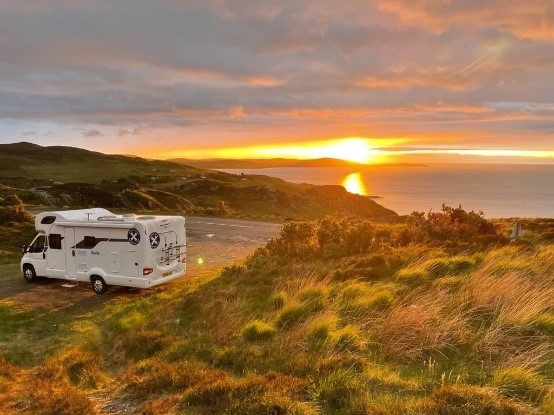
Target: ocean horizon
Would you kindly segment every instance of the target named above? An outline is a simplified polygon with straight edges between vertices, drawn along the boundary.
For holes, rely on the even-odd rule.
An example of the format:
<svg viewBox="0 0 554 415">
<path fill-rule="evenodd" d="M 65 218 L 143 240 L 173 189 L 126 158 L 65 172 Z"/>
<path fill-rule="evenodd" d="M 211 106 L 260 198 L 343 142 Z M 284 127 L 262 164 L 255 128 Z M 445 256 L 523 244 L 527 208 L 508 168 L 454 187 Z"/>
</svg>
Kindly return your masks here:
<svg viewBox="0 0 554 415">
<path fill-rule="evenodd" d="M 441 210 L 443 204 L 455 207 L 461 206 L 465 210 L 482 211 L 487 218 L 533 217 L 554 218 L 554 164 L 451 164 L 449 165 L 403 166 L 370 166 L 361 168 L 339 167 L 290 167 L 251 169 L 217 169 L 232 174 L 252 174 L 272 176 L 291 182 L 321 185 L 344 185 L 346 180 L 355 178 L 359 187 L 369 196 L 375 197 L 376 202 L 403 215 L 416 211 L 424 212 Z"/>
</svg>

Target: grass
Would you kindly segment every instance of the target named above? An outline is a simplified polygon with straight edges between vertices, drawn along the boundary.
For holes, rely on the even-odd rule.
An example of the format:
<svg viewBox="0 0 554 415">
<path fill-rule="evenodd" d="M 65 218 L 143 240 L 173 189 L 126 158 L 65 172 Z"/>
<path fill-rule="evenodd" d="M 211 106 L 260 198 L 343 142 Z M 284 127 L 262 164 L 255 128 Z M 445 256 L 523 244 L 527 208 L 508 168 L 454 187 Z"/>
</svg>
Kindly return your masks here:
<svg viewBox="0 0 554 415">
<path fill-rule="evenodd" d="M 6 294 L 0 304 L 0 413 L 100 413 L 108 409 L 148 414 L 181 413 L 278 414 L 446 414 L 451 415 L 552 413 L 554 336 L 552 329 L 554 249 L 543 237 L 549 230 L 538 225 L 525 244 L 464 239 L 454 243 L 436 245 L 424 239 L 406 244 L 401 224 L 393 226 L 372 223 L 370 227 L 340 219 L 345 236 L 354 229 L 371 229 L 377 235 L 389 235 L 391 239 L 372 239 L 350 251 L 346 236 L 337 247 L 317 238 L 317 223 L 290 228 L 281 238 L 256 251 L 241 264 L 227 267 L 222 273 L 206 272 L 148 291 L 117 290 L 101 297 L 90 294 L 89 289 L 67 293 L 44 281 L 35 286 L 23 285 L 16 262 L 0 266 L 0 282 Z M 398 275 L 418 271 L 424 274 L 424 282 L 415 284 Z"/>
</svg>

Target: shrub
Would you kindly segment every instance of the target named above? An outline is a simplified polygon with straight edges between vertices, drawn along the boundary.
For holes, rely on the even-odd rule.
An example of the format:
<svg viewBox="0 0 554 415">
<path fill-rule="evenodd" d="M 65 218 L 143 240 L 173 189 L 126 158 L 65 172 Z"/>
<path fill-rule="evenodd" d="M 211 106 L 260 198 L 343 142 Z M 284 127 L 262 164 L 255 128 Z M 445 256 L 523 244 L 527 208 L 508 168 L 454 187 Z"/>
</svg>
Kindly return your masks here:
<svg viewBox="0 0 554 415">
<path fill-rule="evenodd" d="M 491 242 L 502 243 L 508 242 L 506 238 L 501 236 L 496 225 L 493 223 L 484 219 L 482 212 L 466 211 L 460 208 L 453 208 L 449 206 L 443 205 L 441 212 L 430 212 L 426 215 L 421 212 L 414 212 L 408 217 L 406 230 L 409 238 L 412 242 L 424 242 L 436 245 L 445 243 L 452 244 L 460 243 L 471 244 L 487 243 Z"/>
<path fill-rule="evenodd" d="M 491 384 L 500 390 L 504 394 L 510 397 L 529 400 L 537 402 L 542 392 L 543 381 L 541 377 L 534 372 L 518 367 L 513 368 L 499 369 L 494 375 Z"/>
<path fill-rule="evenodd" d="M 242 336 L 245 340 L 253 342 L 254 341 L 266 340 L 272 337 L 275 333 L 275 328 L 268 324 L 262 321 L 258 320 L 253 320 L 245 325 L 242 330 Z"/>
<path fill-rule="evenodd" d="M 15 195 L 6 196 L 3 200 L 0 197 L 0 223 L 3 222 L 34 223 L 34 217 L 28 213 L 19 197 Z"/>
</svg>

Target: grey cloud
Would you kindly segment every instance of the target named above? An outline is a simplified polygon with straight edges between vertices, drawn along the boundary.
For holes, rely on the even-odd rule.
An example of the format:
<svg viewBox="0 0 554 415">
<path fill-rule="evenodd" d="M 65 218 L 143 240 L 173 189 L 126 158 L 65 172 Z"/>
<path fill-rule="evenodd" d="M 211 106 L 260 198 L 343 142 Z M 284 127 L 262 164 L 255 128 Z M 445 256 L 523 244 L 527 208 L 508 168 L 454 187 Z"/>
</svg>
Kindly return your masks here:
<svg viewBox="0 0 554 415">
<path fill-rule="evenodd" d="M 139 133 L 128 125 L 151 127 L 207 125 L 219 128 L 240 119 L 240 124 L 292 124 L 299 118 L 328 125 L 349 119 L 364 125 L 359 128 L 370 133 L 388 124 L 402 131 L 471 130 L 470 121 L 500 129 L 498 125 L 547 131 L 552 121 L 542 107 L 530 107 L 525 111 L 527 119 L 503 124 L 502 117 L 512 116 L 518 109 L 496 107 L 496 117 L 469 110 L 450 112 L 437 110 L 440 106 L 481 107 L 486 102 L 549 102 L 554 95 L 552 41 L 532 28 L 532 18 L 518 19 L 518 13 L 527 5 L 545 12 L 541 17 L 548 28 L 553 24 L 552 8 L 534 0 L 513 2 L 513 7 L 502 7 L 498 1 L 437 2 L 398 0 L 300 2 L 296 1 L 270 2 L 235 0 L 137 2 L 128 0 L 117 2 L 95 2 L 52 0 L 33 9 L 29 0 L 0 6 L 0 54 L 0 119 L 25 121 L 53 121 L 66 125 L 95 125 L 98 133 L 107 126 L 120 137 Z M 316 111 L 328 111 L 329 117 L 322 120 Z M 231 108 L 241 108 L 241 112 L 230 116 Z M 496 12 L 500 19 L 491 19 Z"/>
<path fill-rule="evenodd" d="M 26 136 L 36 136 L 38 135 L 36 131 L 30 130 L 22 132 L 21 131 L 21 135 Z"/>
<path fill-rule="evenodd" d="M 82 132 L 82 134 L 84 138 L 91 138 L 104 137 L 104 134 L 100 131 L 97 129 L 90 129 Z"/>
<path fill-rule="evenodd" d="M 141 131 L 139 128 L 136 127 L 132 129 L 119 129 L 116 131 L 116 135 L 120 137 L 129 136 L 129 135 L 133 136 L 140 135 Z"/>
</svg>

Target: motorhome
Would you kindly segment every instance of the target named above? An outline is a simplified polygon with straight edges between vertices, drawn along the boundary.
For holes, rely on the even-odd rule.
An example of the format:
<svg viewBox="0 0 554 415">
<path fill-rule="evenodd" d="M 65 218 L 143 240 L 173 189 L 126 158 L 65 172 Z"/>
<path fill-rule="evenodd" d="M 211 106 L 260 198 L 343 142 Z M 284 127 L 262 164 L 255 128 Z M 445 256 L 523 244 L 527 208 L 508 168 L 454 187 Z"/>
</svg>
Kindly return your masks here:
<svg viewBox="0 0 554 415">
<path fill-rule="evenodd" d="M 21 262 L 21 270 L 25 279 L 30 282 L 42 277 L 90 282 L 94 291 L 98 294 L 104 293 L 110 285 L 146 288 L 161 284 L 183 276 L 186 270 L 186 239 L 185 218 L 181 216 L 165 216 L 145 215 L 139 216 L 134 214 L 116 215 L 104 208 L 46 212 L 41 213 L 35 216 L 35 227 L 38 233 L 30 245 L 23 247 L 23 256 Z"/>
</svg>

